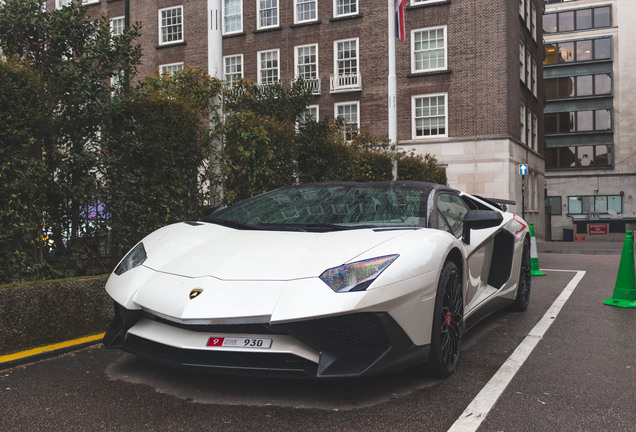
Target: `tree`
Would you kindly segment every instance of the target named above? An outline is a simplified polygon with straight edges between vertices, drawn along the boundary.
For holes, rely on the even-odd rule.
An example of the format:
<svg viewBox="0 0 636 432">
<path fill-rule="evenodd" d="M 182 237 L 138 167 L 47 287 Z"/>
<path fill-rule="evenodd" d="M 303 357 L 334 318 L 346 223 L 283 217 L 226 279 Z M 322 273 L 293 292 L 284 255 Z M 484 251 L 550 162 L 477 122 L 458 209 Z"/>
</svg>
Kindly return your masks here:
<svg viewBox="0 0 636 432">
<path fill-rule="evenodd" d="M 0 46 L 5 56 L 18 58 L 29 63 L 41 78 L 43 86 L 40 101 L 48 104 L 47 135 L 41 138 L 46 164 L 48 186 L 45 223 L 52 239 L 55 255 L 66 263 L 60 265 L 72 273 L 80 270 L 81 265 L 89 255 L 98 253 L 97 249 L 101 243 L 99 220 L 90 216 L 91 210 L 99 205 L 100 198 L 99 179 L 97 170 L 100 147 L 103 114 L 112 110 L 112 106 L 118 104 L 118 95 L 126 92 L 128 84 L 115 78 L 123 76 L 133 77 L 141 56 L 141 47 L 132 43 L 139 36 L 139 28 L 136 24 L 119 36 L 111 37 L 109 19 L 93 20 L 87 13 L 87 8 L 78 1 L 59 9 L 43 13 L 41 0 L 6 0 L 0 8 Z M 111 87 L 112 82 L 120 82 L 117 86 Z"/>
<path fill-rule="evenodd" d="M 215 111 L 214 100 L 218 99 L 221 86 L 220 81 L 209 77 L 202 69 L 186 69 L 171 76 L 151 76 L 144 80 L 124 102 L 124 107 L 115 111 L 108 119 L 102 152 L 106 195 L 105 201 L 109 219 L 111 254 L 115 257 L 119 257 L 139 240 L 152 231 L 162 226 L 179 221 L 197 219 L 210 193 L 203 187 L 211 176 L 209 163 L 213 155 L 212 137 L 210 133 L 208 113 Z"/>
<path fill-rule="evenodd" d="M 43 162 L 44 150 L 42 146 L 43 138 L 47 134 L 46 121 L 50 113 L 46 111 L 48 105 L 42 103 L 43 85 L 39 76 L 25 64 L 14 60 L 0 61 L 0 227 L 0 283 L 42 277 L 46 271 L 43 267 L 47 246 L 46 234 L 43 225 L 43 213 L 47 197 L 46 167 Z"/>
</svg>

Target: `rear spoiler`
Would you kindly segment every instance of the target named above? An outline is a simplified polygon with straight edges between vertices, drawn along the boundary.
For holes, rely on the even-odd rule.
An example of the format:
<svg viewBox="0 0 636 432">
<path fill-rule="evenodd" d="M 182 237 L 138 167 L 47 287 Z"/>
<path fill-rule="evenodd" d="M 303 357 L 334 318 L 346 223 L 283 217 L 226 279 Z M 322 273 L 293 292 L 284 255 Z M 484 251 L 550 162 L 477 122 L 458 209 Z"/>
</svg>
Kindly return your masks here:
<svg viewBox="0 0 636 432">
<path fill-rule="evenodd" d="M 480 199 L 504 211 L 507 211 L 506 206 L 509 205 L 516 205 L 516 201 L 494 198 L 485 198 L 477 195 L 473 195 Z"/>
</svg>

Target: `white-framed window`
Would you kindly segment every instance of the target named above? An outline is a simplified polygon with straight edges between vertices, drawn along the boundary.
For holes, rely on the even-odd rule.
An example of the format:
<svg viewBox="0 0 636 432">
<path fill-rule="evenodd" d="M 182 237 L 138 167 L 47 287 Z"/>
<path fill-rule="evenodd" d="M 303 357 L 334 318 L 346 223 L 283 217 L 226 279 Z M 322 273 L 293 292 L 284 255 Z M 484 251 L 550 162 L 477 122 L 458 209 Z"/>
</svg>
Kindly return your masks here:
<svg viewBox="0 0 636 432">
<path fill-rule="evenodd" d="M 533 57 L 532 62 L 532 92 L 535 97 L 538 97 L 537 88 L 537 82 L 538 76 L 537 78 L 538 70 L 537 63 L 535 59 Z"/>
<path fill-rule="evenodd" d="M 358 38 L 344 40 L 334 41 L 334 75 L 341 77 L 347 77 L 349 80 L 358 75 L 359 67 L 359 52 L 358 48 L 359 40 Z"/>
<path fill-rule="evenodd" d="M 448 137 L 448 116 L 447 103 L 448 97 L 447 93 L 441 93 L 439 94 L 434 94 L 418 95 L 412 96 L 412 105 L 411 109 L 412 121 L 412 135 L 413 139 L 427 138 L 432 137 Z"/>
<path fill-rule="evenodd" d="M 302 113 L 298 122 L 297 126 L 304 124 L 311 121 L 315 122 L 319 122 L 319 105 L 309 105 L 306 110 Z"/>
<path fill-rule="evenodd" d="M 262 29 L 276 27 L 279 25 L 279 4 L 278 0 L 257 0 L 257 28 Z"/>
<path fill-rule="evenodd" d="M 532 71 L 531 66 L 532 62 L 532 58 L 531 54 L 529 50 L 526 50 L 526 81 L 527 88 L 531 90 L 532 86 Z"/>
<path fill-rule="evenodd" d="M 232 55 L 223 57 L 224 65 L 224 79 L 229 87 L 233 87 L 237 81 L 243 78 L 243 54 L 236 55 Z"/>
<path fill-rule="evenodd" d="M 358 134 L 359 130 L 359 121 L 360 123 L 359 112 L 360 104 L 358 100 L 354 102 L 336 103 L 334 106 L 334 115 L 336 119 L 342 119 L 343 123 L 343 133 L 346 140 L 351 141 L 354 135 Z"/>
<path fill-rule="evenodd" d="M 526 5 L 525 16 L 527 29 L 530 30 L 531 28 L 531 6 L 532 0 L 526 0 L 525 7 Z"/>
<path fill-rule="evenodd" d="M 333 10 L 334 17 L 339 17 L 343 16 L 356 15 L 359 13 L 359 9 L 358 0 L 334 0 L 334 12 Z"/>
<path fill-rule="evenodd" d="M 55 8 L 58 9 L 70 5 L 71 1 L 72 0 L 55 0 Z"/>
<path fill-rule="evenodd" d="M 519 14 L 523 20 L 524 18 L 525 20 L 525 0 L 519 0 Z"/>
<path fill-rule="evenodd" d="M 159 28 L 159 45 L 162 45 L 181 42 L 185 41 L 184 40 L 183 6 L 177 6 L 161 9 L 158 12 Z"/>
<path fill-rule="evenodd" d="M 412 30 L 411 35 L 411 71 L 414 73 L 441 70 L 447 69 L 447 53 L 446 34 L 447 30 L 446 26 Z"/>
<path fill-rule="evenodd" d="M 294 23 L 302 23 L 309 22 L 317 20 L 317 0 L 294 0 Z"/>
<path fill-rule="evenodd" d="M 120 16 L 118 17 L 114 17 L 110 19 L 110 28 L 111 36 L 118 36 L 122 34 L 125 28 L 125 18 L 124 16 Z"/>
<path fill-rule="evenodd" d="M 531 30 L 532 36 L 534 41 L 537 41 L 537 12 L 536 8 L 534 4 L 532 4 L 531 7 L 531 17 L 532 21 L 531 26 Z"/>
<path fill-rule="evenodd" d="M 525 52 L 525 45 L 521 42 L 519 46 L 519 52 L 520 74 L 520 79 L 524 84 L 526 81 L 526 62 L 525 64 L 526 59 Z"/>
<path fill-rule="evenodd" d="M 184 69 L 184 63 L 182 62 L 176 62 L 178 63 L 163 64 L 159 66 L 159 71 L 160 75 L 167 75 L 172 76 L 175 72 L 180 71 Z"/>
<path fill-rule="evenodd" d="M 531 146 L 533 150 L 537 150 L 538 148 L 538 117 L 537 115 L 533 113 L 532 116 L 532 133 Z"/>
<path fill-rule="evenodd" d="M 243 31 L 242 20 L 242 16 L 243 0 L 223 0 L 223 34 L 239 33 Z"/>
<path fill-rule="evenodd" d="M 522 103 L 520 106 L 520 130 L 521 134 L 520 139 L 522 143 L 527 144 L 526 133 L 526 109 L 525 104 Z"/>
<path fill-rule="evenodd" d="M 258 53 L 258 84 L 263 85 L 267 85 L 277 83 L 280 81 L 280 64 L 279 60 L 280 50 L 275 48 L 274 50 L 260 51 Z"/>
<path fill-rule="evenodd" d="M 296 46 L 294 51 L 295 55 L 294 59 L 295 63 L 295 79 L 302 78 L 306 85 L 310 87 L 313 93 L 318 94 L 320 93 L 320 83 L 318 71 L 318 44 L 311 44 L 309 45 Z"/>
<path fill-rule="evenodd" d="M 526 111 L 526 143 L 529 147 L 532 146 L 532 115 L 531 108 L 527 106 Z"/>
<path fill-rule="evenodd" d="M 84 5 L 88 5 L 98 3 L 101 1 L 99 0 L 82 0 L 82 4 Z"/>
</svg>

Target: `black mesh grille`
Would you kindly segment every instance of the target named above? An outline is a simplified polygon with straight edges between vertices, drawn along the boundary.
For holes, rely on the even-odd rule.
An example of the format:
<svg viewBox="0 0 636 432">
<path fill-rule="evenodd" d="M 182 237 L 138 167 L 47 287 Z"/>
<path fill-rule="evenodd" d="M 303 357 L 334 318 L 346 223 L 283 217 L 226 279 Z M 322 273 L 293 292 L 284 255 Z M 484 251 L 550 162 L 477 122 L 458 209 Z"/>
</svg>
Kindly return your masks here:
<svg viewBox="0 0 636 432">
<path fill-rule="evenodd" d="M 281 327 L 298 338 L 319 349 L 330 348 L 340 352 L 381 352 L 389 348 L 389 340 L 382 321 L 378 315 L 362 313 L 286 324 L 272 327 L 277 328 Z"/>
</svg>

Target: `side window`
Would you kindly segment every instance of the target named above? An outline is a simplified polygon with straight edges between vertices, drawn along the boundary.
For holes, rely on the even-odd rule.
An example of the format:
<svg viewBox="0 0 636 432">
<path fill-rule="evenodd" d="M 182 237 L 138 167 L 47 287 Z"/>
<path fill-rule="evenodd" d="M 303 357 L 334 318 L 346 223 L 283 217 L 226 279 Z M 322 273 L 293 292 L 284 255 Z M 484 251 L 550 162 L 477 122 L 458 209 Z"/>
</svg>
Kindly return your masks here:
<svg viewBox="0 0 636 432">
<path fill-rule="evenodd" d="M 456 237 L 460 237 L 462 235 L 464 218 L 468 210 L 466 205 L 461 198 L 455 195 L 445 193 L 439 195 L 437 202 L 437 208 L 452 232 Z M 440 228 L 444 225 L 440 222 Z"/>
</svg>

